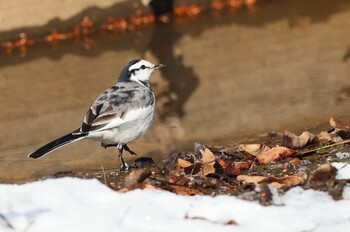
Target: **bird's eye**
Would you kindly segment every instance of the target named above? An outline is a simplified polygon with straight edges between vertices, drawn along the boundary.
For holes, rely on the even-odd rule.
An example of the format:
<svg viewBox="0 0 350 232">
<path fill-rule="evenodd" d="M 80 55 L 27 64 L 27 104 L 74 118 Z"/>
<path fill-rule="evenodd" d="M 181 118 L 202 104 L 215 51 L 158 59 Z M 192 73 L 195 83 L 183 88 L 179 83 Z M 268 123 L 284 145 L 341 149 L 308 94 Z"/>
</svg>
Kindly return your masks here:
<svg viewBox="0 0 350 232">
<path fill-rule="evenodd" d="M 142 64 L 141 69 L 145 69 L 146 67 L 147 66 L 143 65 Z"/>
</svg>

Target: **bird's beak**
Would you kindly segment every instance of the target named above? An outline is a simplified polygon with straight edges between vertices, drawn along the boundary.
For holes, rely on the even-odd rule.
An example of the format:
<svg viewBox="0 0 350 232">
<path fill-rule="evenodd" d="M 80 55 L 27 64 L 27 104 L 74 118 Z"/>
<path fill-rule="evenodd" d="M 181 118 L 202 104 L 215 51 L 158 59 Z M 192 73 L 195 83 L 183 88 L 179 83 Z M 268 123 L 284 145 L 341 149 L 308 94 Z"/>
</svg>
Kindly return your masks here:
<svg viewBox="0 0 350 232">
<path fill-rule="evenodd" d="M 158 65 L 154 65 L 152 69 L 154 69 L 154 70 L 162 68 L 166 66 L 167 65 L 161 64 L 156 64 Z"/>
</svg>

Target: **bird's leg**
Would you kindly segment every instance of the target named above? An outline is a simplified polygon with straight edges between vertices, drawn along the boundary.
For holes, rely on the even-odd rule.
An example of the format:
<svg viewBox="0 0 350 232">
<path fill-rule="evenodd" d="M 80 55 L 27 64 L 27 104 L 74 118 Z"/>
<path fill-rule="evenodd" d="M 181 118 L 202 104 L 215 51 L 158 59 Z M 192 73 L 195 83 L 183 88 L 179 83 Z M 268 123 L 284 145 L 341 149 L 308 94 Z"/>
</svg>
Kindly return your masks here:
<svg viewBox="0 0 350 232">
<path fill-rule="evenodd" d="M 110 147 L 116 146 L 118 150 L 120 159 L 122 163 L 121 170 L 127 170 L 129 169 L 129 165 L 125 162 L 123 155 L 123 150 L 129 151 L 128 152 L 132 155 L 138 155 L 133 151 L 125 144 L 107 144 L 101 143 L 101 146 L 105 148 Z"/>
<path fill-rule="evenodd" d="M 123 149 L 127 151 L 132 155 L 138 155 L 133 151 L 125 144 L 123 145 Z"/>
<path fill-rule="evenodd" d="M 129 165 L 125 162 L 123 155 L 124 144 L 123 146 L 123 144 L 119 144 L 118 143 L 117 148 L 119 152 L 119 156 L 121 160 L 122 164 L 121 169 L 123 171 L 125 171 L 129 169 Z"/>
</svg>

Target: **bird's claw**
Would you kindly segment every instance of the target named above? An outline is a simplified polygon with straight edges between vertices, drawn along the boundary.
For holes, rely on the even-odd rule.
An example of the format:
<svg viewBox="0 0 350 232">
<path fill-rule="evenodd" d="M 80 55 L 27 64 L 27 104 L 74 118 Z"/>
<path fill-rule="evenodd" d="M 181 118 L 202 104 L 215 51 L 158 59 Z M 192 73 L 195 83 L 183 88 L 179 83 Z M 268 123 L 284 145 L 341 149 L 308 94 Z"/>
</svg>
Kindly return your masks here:
<svg viewBox="0 0 350 232">
<path fill-rule="evenodd" d="M 120 171 L 127 171 L 131 168 L 130 167 L 127 163 L 122 163 L 121 168 L 120 166 Z"/>
</svg>

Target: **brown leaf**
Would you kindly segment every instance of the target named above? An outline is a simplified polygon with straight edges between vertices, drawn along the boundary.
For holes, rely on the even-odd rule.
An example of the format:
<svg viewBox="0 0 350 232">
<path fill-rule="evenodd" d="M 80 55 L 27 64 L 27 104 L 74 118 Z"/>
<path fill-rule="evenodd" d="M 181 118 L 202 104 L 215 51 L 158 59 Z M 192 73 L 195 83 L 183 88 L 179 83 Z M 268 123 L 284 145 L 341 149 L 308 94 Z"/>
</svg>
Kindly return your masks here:
<svg viewBox="0 0 350 232">
<path fill-rule="evenodd" d="M 198 175 L 204 177 L 207 175 L 215 172 L 214 163 L 215 165 L 215 155 L 208 148 L 204 148 L 204 151 L 203 149 L 199 149 L 200 152 L 202 156 L 202 160 L 194 164 L 188 161 L 184 160 L 180 158 L 178 160 L 178 164 L 182 169 L 183 167 L 185 174 Z"/>
<path fill-rule="evenodd" d="M 262 154 L 257 157 L 257 159 L 259 162 L 260 163 L 268 163 L 276 161 L 290 156 L 296 153 L 296 151 L 292 149 L 285 147 L 278 147 L 280 146 L 272 148 L 271 149 Z"/>
<path fill-rule="evenodd" d="M 178 158 L 177 162 L 178 160 L 178 165 L 182 168 L 186 168 L 194 165 L 190 162 L 180 158 Z"/>
<path fill-rule="evenodd" d="M 202 155 L 202 159 L 203 163 L 211 163 L 215 161 L 215 156 L 208 148 L 204 148 L 206 149 L 202 152 L 201 151 Z"/>
<path fill-rule="evenodd" d="M 215 169 L 214 166 L 215 162 L 215 158 L 216 158 L 212 151 L 211 151 L 202 144 L 195 144 L 195 153 L 201 154 L 201 160 L 196 162 L 193 164 L 190 162 L 186 160 L 179 158 L 177 160 L 178 165 L 186 174 L 191 175 L 199 175 L 203 177 L 211 173 L 215 173 Z"/>
<path fill-rule="evenodd" d="M 337 172 L 336 168 L 327 163 L 328 164 L 323 164 L 321 165 L 315 170 L 310 173 L 308 180 L 308 185 L 312 188 L 319 190 L 328 190 L 329 188 L 334 186 L 335 178 Z"/>
<path fill-rule="evenodd" d="M 349 123 L 345 123 L 339 120 L 334 117 L 330 117 L 330 125 L 337 130 L 341 130 L 349 132 L 350 130 L 350 125 Z"/>
<path fill-rule="evenodd" d="M 204 177 L 209 174 L 214 173 L 215 173 L 214 162 L 210 163 L 204 163 L 203 161 L 201 169 L 201 176 Z"/>
<path fill-rule="evenodd" d="M 203 193 L 197 189 L 184 186 L 181 186 L 173 185 L 171 186 L 170 186 L 173 192 L 180 195 L 203 195 Z"/>
<path fill-rule="evenodd" d="M 143 185 L 141 189 L 150 189 L 155 190 L 156 189 L 160 190 L 161 189 L 153 185 L 149 184 L 141 184 Z"/>
<path fill-rule="evenodd" d="M 254 176 L 244 175 L 241 175 L 237 176 L 237 178 L 238 181 L 242 181 L 244 183 L 252 183 L 256 185 L 257 185 L 263 180 L 267 178 L 268 177 L 262 176 Z"/>
<path fill-rule="evenodd" d="M 306 175 L 296 174 L 298 175 L 289 176 L 281 178 L 272 177 L 258 176 L 239 175 L 237 178 L 238 181 L 242 181 L 244 183 L 254 183 L 252 184 L 258 185 L 262 183 L 268 183 L 277 188 L 286 187 L 284 188 L 289 188 L 294 186 L 299 185 L 305 182 L 307 177 Z"/>
<path fill-rule="evenodd" d="M 189 181 L 187 177 L 181 176 L 174 176 L 170 178 L 169 178 L 168 182 L 171 184 L 180 185 L 180 186 L 184 185 Z"/>
<path fill-rule="evenodd" d="M 343 139 L 349 139 L 350 137 L 350 125 L 349 123 L 345 123 L 333 117 L 331 117 L 330 120 L 330 124 L 333 128 L 334 127 L 336 134 L 342 138 Z"/>
<path fill-rule="evenodd" d="M 262 144 L 240 144 L 238 147 L 244 154 L 254 156 L 256 157 L 270 149 L 271 148 L 266 145 Z"/>
<path fill-rule="evenodd" d="M 215 161 L 215 155 L 207 148 L 205 148 L 203 152 L 201 149 L 202 158 L 202 161 L 200 162 L 201 166 L 200 168 L 201 172 L 201 176 L 205 177 L 207 175 L 213 173 L 215 173 L 214 163 Z"/>
<path fill-rule="evenodd" d="M 299 158 L 295 157 L 288 162 L 290 163 L 300 163 L 301 161 Z"/>
<path fill-rule="evenodd" d="M 331 134 L 325 131 L 323 131 L 321 132 L 315 136 L 314 141 L 318 143 L 331 142 L 339 142 L 344 140 L 338 135 L 336 134 Z"/>
<path fill-rule="evenodd" d="M 177 180 L 175 179 L 177 178 L 172 177 L 168 179 L 168 182 L 171 184 L 175 184 Z"/>
<path fill-rule="evenodd" d="M 241 172 L 241 170 L 245 170 L 249 169 L 253 162 L 254 161 L 249 160 L 243 161 L 231 161 L 219 160 L 218 162 L 219 164 L 222 168 L 224 173 L 228 175 L 234 175 L 238 176 Z"/>
<path fill-rule="evenodd" d="M 130 173 L 125 179 L 125 186 L 128 188 L 130 188 L 136 185 L 141 183 L 151 175 L 151 171 L 147 168 L 143 169 L 136 169 L 130 172 Z"/>
<path fill-rule="evenodd" d="M 199 175 L 203 177 L 204 177 L 209 174 L 214 173 L 215 173 L 214 162 L 208 163 L 201 161 L 199 162 L 198 162 L 194 165 L 191 164 L 190 166 L 186 167 L 183 168 L 184 173 L 188 175 Z"/>
<path fill-rule="evenodd" d="M 282 146 L 288 147 L 291 148 L 299 148 L 303 147 L 308 144 L 314 139 L 314 135 L 307 131 L 305 131 L 299 136 L 296 135 L 288 131 L 285 131 L 283 134 L 283 139 Z"/>
<path fill-rule="evenodd" d="M 264 180 L 263 182 L 266 182 L 264 181 L 271 183 L 271 185 L 277 188 L 279 188 L 283 187 L 288 188 L 296 186 L 301 184 L 305 182 L 306 178 L 305 178 L 301 176 L 293 175 L 295 176 L 289 176 L 281 178 L 269 177 L 269 178 Z"/>
</svg>

